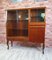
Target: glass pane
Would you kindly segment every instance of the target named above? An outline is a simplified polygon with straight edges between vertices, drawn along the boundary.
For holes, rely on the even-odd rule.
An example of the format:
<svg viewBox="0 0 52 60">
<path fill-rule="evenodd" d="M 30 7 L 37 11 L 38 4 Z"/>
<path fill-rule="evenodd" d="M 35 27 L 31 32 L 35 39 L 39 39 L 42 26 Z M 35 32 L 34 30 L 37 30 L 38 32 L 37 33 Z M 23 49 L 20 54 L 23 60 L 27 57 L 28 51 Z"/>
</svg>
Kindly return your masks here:
<svg viewBox="0 0 52 60">
<path fill-rule="evenodd" d="M 7 35 L 10 36 L 28 36 L 28 10 L 20 10 L 14 11 L 16 10 L 12 11 L 13 10 L 9 11 L 8 10 L 7 17 Z"/>
<path fill-rule="evenodd" d="M 31 22 L 44 22 L 45 14 L 45 10 L 43 9 L 34 9 L 32 10 L 31 11 Z"/>
<path fill-rule="evenodd" d="M 17 16 L 17 20 L 28 20 L 28 11 L 26 10 L 18 10 L 17 12 L 16 10 Z"/>
<path fill-rule="evenodd" d="M 17 18 L 17 29 L 20 31 L 19 36 L 28 36 L 28 10 L 19 10 L 17 11 L 16 12 L 17 17 L 16 15 Z"/>
</svg>

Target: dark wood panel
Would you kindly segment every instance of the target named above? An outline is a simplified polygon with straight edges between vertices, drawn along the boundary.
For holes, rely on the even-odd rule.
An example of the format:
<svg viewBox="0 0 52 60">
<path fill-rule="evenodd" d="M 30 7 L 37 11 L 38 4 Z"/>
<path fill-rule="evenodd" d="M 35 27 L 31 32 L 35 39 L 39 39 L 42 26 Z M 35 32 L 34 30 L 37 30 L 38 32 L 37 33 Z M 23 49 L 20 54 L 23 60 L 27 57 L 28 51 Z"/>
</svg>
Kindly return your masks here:
<svg viewBox="0 0 52 60">
<path fill-rule="evenodd" d="M 31 26 L 29 30 L 29 41 L 37 43 L 43 43 L 44 42 L 45 32 L 45 27 L 37 26 L 33 26 L 35 27 Z"/>
</svg>

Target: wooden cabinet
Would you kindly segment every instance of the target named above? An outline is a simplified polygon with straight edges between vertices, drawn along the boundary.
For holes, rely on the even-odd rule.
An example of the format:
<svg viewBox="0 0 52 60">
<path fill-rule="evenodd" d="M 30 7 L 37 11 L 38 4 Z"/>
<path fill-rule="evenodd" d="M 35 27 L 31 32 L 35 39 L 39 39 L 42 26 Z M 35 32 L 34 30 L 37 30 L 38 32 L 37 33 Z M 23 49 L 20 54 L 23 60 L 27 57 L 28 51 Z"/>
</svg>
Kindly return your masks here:
<svg viewBox="0 0 52 60">
<path fill-rule="evenodd" d="M 11 45 L 13 41 L 23 41 L 27 42 L 40 43 L 40 44 L 43 43 L 43 49 L 44 50 L 44 45 L 45 35 L 45 8 L 38 8 L 34 9 L 36 8 L 32 9 L 33 8 L 29 9 L 23 9 L 19 10 L 21 9 L 17 10 L 8 10 L 7 13 L 7 21 L 6 25 L 7 35 L 7 44 L 9 49 L 9 41 L 11 41 Z M 44 53 L 44 51 L 43 50 L 43 53 Z"/>
</svg>

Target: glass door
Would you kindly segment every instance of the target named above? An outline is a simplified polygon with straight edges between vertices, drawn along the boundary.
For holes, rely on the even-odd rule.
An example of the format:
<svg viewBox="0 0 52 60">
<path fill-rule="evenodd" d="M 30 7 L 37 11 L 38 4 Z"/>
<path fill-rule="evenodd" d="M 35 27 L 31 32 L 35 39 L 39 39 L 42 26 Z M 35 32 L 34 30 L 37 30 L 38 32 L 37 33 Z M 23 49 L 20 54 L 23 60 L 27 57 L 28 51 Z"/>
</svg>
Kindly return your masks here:
<svg viewBox="0 0 52 60">
<path fill-rule="evenodd" d="M 44 22 L 45 12 L 45 10 L 43 9 L 32 9 L 31 12 L 31 22 Z"/>
<path fill-rule="evenodd" d="M 38 9 L 31 9 L 30 14 L 30 25 L 33 24 L 31 25 L 36 25 L 40 24 L 42 26 L 43 23 L 44 25 L 45 21 L 45 9 L 41 8 L 43 9 L 38 8 L 40 9 L 36 8 Z"/>
<path fill-rule="evenodd" d="M 28 10 L 17 10 L 16 13 L 17 17 L 16 15 L 17 21 L 17 36 L 28 36 Z"/>
<path fill-rule="evenodd" d="M 10 36 L 28 36 L 28 10 L 9 10 L 7 13 L 7 35 Z"/>
</svg>

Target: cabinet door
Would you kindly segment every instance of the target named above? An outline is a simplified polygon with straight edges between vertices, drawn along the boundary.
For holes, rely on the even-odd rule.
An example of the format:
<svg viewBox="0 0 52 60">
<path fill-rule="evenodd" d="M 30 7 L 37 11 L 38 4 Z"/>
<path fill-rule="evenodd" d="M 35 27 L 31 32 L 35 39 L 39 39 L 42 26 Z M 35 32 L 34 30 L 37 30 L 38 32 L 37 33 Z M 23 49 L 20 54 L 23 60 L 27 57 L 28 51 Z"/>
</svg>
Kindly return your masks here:
<svg viewBox="0 0 52 60">
<path fill-rule="evenodd" d="M 44 42 L 45 32 L 45 27 L 37 27 L 39 26 L 35 27 L 37 26 L 33 27 L 34 26 L 30 27 L 29 32 L 29 41 L 37 43 L 43 43 Z"/>
<path fill-rule="evenodd" d="M 29 21 L 30 19 L 29 26 L 29 41 L 37 43 L 43 43 L 44 42 L 45 32 L 45 9 L 31 9 L 30 14 L 29 13 L 30 17 Z"/>
</svg>

